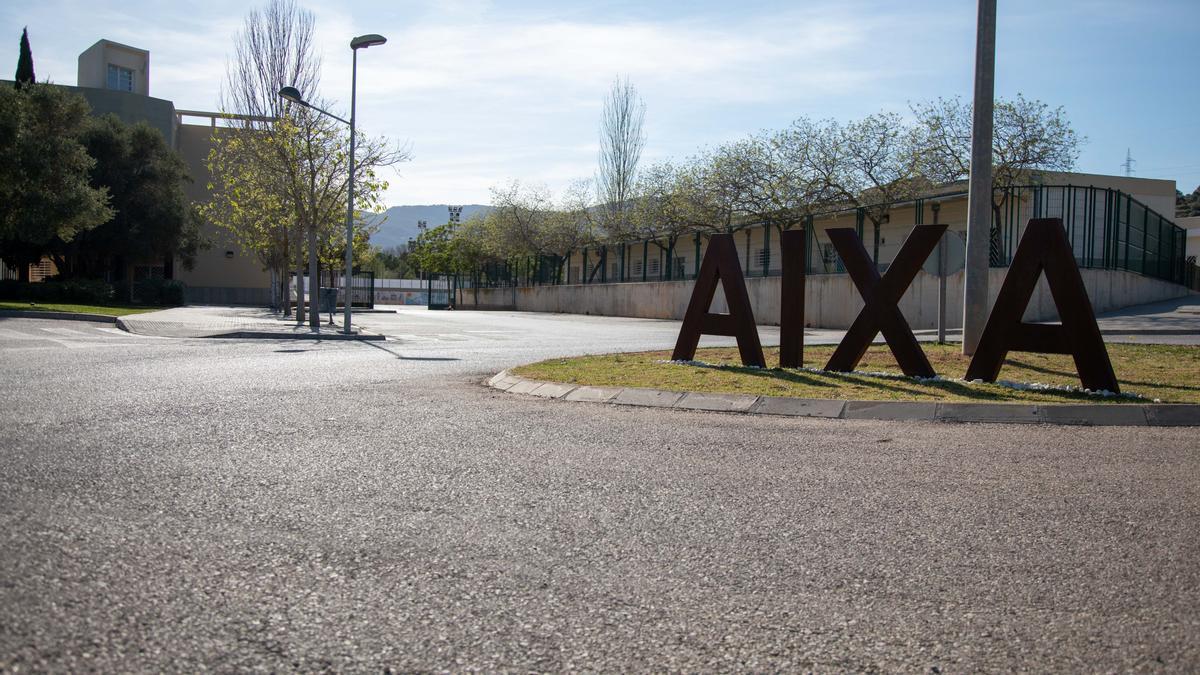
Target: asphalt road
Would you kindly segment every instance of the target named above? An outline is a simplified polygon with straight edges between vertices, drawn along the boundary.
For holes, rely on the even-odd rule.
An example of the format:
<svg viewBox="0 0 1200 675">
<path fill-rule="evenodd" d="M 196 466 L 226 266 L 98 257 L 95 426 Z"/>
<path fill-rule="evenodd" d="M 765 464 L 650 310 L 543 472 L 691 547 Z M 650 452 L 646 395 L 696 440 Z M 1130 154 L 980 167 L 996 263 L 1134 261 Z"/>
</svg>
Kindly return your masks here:
<svg viewBox="0 0 1200 675">
<path fill-rule="evenodd" d="M 0 671 L 397 670 L 975 671 L 983 670 L 1195 672 L 1200 666 L 1200 445 L 1195 429 L 1026 427 L 768 418 L 569 403 L 495 393 L 479 381 L 506 366 L 554 355 L 670 346 L 674 323 L 622 319 L 412 312 L 363 320 L 399 337 L 385 343 L 160 339 L 127 335 L 97 324 L 0 319 L 0 608 Z"/>
</svg>

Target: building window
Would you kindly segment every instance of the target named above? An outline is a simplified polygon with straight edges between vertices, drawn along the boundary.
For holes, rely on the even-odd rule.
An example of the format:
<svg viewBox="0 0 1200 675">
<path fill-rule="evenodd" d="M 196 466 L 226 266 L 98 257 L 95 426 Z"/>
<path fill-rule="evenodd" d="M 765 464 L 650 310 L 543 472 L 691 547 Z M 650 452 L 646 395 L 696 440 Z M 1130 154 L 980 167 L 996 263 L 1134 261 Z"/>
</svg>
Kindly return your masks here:
<svg viewBox="0 0 1200 675">
<path fill-rule="evenodd" d="M 165 267 L 161 265 L 139 265 L 134 267 L 133 281 L 138 281 L 150 278 L 157 279 L 161 279 L 165 278 Z"/>
<path fill-rule="evenodd" d="M 43 258 L 42 260 L 29 266 L 29 280 L 32 282 L 40 282 L 45 280 L 50 277 L 54 276 L 57 272 L 56 268 L 48 258 Z"/>
<path fill-rule="evenodd" d="M 675 257 L 674 262 L 673 279 L 679 280 L 686 279 L 686 261 L 684 257 Z"/>
<path fill-rule="evenodd" d="M 110 89 L 124 91 L 133 91 L 133 70 L 112 64 L 108 64 L 107 69 L 107 88 Z"/>
<path fill-rule="evenodd" d="M 658 277 L 660 274 L 661 261 L 657 258 L 651 258 L 648 263 L 648 272 L 649 276 L 654 277 Z"/>
</svg>

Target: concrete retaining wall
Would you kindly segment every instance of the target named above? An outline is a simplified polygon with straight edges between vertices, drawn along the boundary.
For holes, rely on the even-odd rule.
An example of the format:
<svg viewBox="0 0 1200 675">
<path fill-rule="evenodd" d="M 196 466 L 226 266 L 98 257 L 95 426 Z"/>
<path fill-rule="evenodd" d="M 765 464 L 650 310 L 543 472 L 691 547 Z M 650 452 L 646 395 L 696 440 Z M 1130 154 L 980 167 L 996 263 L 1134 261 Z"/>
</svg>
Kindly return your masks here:
<svg viewBox="0 0 1200 675">
<path fill-rule="evenodd" d="M 485 309 L 586 314 L 664 319 L 682 319 L 695 281 L 611 284 L 544 286 L 477 290 L 471 289 L 459 291 L 459 309 Z M 1124 271 L 1083 269 L 1081 273 L 1096 313 L 1184 296 L 1190 292 L 1186 287 Z M 864 305 L 847 274 L 809 275 L 806 280 L 806 326 L 822 328 L 847 328 Z M 900 302 L 900 309 L 914 329 L 932 329 L 937 327 L 938 278 L 921 271 Z M 747 287 L 757 324 L 778 325 L 780 313 L 780 277 L 759 278 L 747 278 Z M 1057 313 L 1048 286 L 1042 277 L 1025 316 L 1026 321 L 1055 320 Z M 964 274 L 960 271 L 947 277 L 947 328 L 960 328 Z M 991 269 L 989 285 L 989 308 L 994 302 L 1008 269 Z M 726 312 L 723 294 L 719 288 L 711 309 L 715 312 Z"/>
</svg>

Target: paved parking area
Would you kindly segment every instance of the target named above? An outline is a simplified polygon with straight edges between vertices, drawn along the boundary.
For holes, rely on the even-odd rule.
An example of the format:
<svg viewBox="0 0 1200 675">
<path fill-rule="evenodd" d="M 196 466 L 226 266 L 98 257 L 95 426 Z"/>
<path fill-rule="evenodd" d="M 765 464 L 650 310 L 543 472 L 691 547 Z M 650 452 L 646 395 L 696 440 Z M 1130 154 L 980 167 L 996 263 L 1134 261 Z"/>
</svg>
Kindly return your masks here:
<svg viewBox="0 0 1200 675">
<path fill-rule="evenodd" d="M 397 670 L 1008 670 L 1162 670 L 1186 673 L 1200 668 L 1200 459 L 1194 429 L 1063 428 L 770 418 L 554 401 L 503 394 L 480 385 L 486 376 L 513 365 L 556 355 L 671 346 L 673 323 L 582 317 L 414 311 L 361 319 L 397 338 L 383 343 L 276 340 L 159 339 L 114 333 L 98 325 L 0 318 L 0 607 L 0 671 Z"/>
</svg>

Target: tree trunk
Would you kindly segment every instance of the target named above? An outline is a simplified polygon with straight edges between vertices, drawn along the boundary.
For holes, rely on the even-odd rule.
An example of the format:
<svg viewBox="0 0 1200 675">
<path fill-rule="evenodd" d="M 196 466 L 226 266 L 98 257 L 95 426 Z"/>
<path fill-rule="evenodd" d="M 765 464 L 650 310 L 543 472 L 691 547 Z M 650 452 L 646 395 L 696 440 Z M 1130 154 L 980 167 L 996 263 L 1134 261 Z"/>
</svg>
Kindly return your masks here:
<svg viewBox="0 0 1200 675">
<path fill-rule="evenodd" d="M 297 289 L 296 318 L 297 324 L 302 324 L 305 320 L 305 290 L 304 285 L 303 224 L 298 224 L 298 235 L 296 239 L 296 283 Z"/>
<path fill-rule="evenodd" d="M 319 266 L 317 256 L 317 243 L 315 226 L 309 228 L 308 241 L 310 302 L 309 311 L 309 327 L 318 331 L 320 327 L 319 278 Z"/>
</svg>

